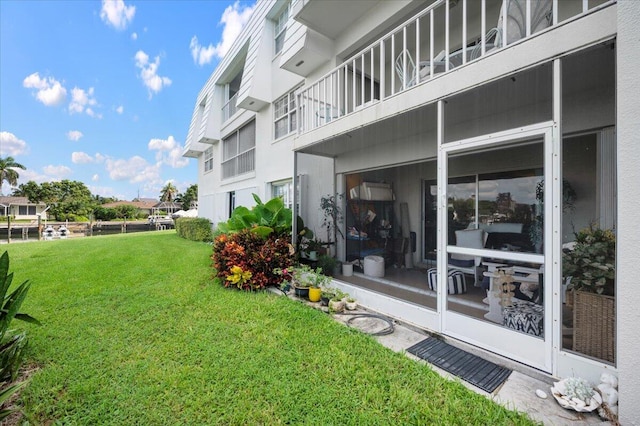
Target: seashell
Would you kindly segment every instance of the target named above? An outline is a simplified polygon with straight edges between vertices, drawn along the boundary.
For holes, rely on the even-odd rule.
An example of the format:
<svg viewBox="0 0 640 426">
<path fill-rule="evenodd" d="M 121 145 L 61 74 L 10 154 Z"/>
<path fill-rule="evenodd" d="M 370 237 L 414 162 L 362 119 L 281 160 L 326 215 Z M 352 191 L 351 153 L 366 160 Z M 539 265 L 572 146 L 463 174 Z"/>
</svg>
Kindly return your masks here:
<svg viewBox="0 0 640 426">
<path fill-rule="evenodd" d="M 571 402 L 576 405 L 576 407 L 582 408 L 583 407 L 587 405 L 583 400 L 576 398 L 571 398 Z"/>
<path fill-rule="evenodd" d="M 546 399 L 547 397 L 547 393 L 540 389 L 537 389 L 535 392 L 538 397 L 542 399 Z"/>
</svg>

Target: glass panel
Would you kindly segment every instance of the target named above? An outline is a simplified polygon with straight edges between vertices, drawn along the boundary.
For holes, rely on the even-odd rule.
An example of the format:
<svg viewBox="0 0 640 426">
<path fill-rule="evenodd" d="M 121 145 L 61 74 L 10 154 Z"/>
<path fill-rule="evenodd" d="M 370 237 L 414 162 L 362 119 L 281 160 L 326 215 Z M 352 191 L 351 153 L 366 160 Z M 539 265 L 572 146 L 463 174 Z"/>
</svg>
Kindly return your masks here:
<svg viewBox="0 0 640 426">
<path fill-rule="evenodd" d="M 449 209 L 448 232 L 449 245 L 465 248 L 493 250 L 482 256 L 448 252 L 447 291 L 447 309 L 465 315 L 539 338 L 544 338 L 544 322 L 542 256 L 539 263 L 517 262 L 506 259 L 501 253 L 516 252 L 526 252 L 533 253 L 535 249 L 531 239 L 531 231 L 535 223 L 539 224 L 541 237 L 544 212 L 542 205 L 544 191 L 543 174 L 543 141 L 527 141 L 519 143 L 449 158 L 449 175 L 447 191 Z M 433 286 L 435 277 L 429 276 L 429 285 Z M 541 238 L 537 253 L 543 251 Z M 466 171 L 468 176 L 454 177 Z"/>
<path fill-rule="evenodd" d="M 615 272 L 616 255 L 615 216 L 614 212 L 616 185 L 615 140 L 613 130 L 607 129 L 598 134 L 594 133 L 565 139 L 563 145 L 563 272 L 562 348 L 611 363 L 615 363 L 615 297 L 616 293 Z"/>
<path fill-rule="evenodd" d="M 223 160 L 227 160 L 234 157 L 238 154 L 237 133 L 238 132 L 234 132 L 233 134 L 223 140 Z"/>
<path fill-rule="evenodd" d="M 255 147 L 255 121 L 253 121 L 248 124 L 239 130 L 239 153 L 241 153 Z"/>
<path fill-rule="evenodd" d="M 286 116 L 275 122 L 275 138 L 277 139 L 289 133 L 288 124 L 288 120 Z"/>
</svg>

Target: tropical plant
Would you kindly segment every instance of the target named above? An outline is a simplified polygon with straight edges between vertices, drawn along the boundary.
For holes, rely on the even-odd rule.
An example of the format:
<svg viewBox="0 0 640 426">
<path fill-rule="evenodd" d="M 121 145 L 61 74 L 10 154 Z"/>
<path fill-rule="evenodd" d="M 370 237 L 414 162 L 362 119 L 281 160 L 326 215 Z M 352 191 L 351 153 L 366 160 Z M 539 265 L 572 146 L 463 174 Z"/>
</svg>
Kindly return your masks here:
<svg viewBox="0 0 640 426">
<path fill-rule="evenodd" d="M 340 204 L 340 200 L 342 200 L 343 196 L 342 194 L 332 195 L 328 194 L 328 195 L 321 197 L 320 207 L 323 212 L 323 219 L 322 226 L 326 228 L 327 232 L 327 242 L 331 242 L 338 234 L 343 238 L 345 238 L 340 228 L 337 226 L 338 222 L 342 220 L 342 210 Z"/>
<path fill-rule="evenodd" d="M 186 190 L 183 194 L 179 194 L 176 198 L 175 201 L 180 203 L 183 210 L 188 210 L 192 208 L 197 205 L 198 197 L 198 184 L 194 184 L 190 186 Z"/>
<path fill-rule="evenodd" d="M 237 267 L 244 272 L 251 272 L 250 279 L 244 279 L 239 288 L 246 290 L 262 289 L 268 286 L 279 286 L 283 278 L 276 273 L 277 269 L 284 269 L 293 263 L 294 252 L 288 239 L 279 237 L 274 234 L 264 239 L 259 235 L 246 229 L 234 234 L 222 234 L 217 236 L 214 241 L 212 258 L 217 277 L 221 279 L 224 286 L 228 287 L 235 284 L 227 278 L 237 273 Z"/>
<path fill-rule="evenodd" d="M 36 319 L 27 314 L 18 312 L 27 295 L 30 285 L 28 281 L 24 282 L 8 294 L 13 278 L 13 273 L 9 273 L 9 256 L 6 250 L 0 258 L 0 297 L 2 297 L 2 307 L 0 311 L 0 378 L 3 388 L 0 394 L 0 404 L 4 402 L 11 394 L 18 390 L 21 386 L 5 386 L 16 379 L 22 360 L 27 341 L 25 332 L 10 334 L 9 328 L 14 318 L 31 323 L 40 324 Z M 10 414 L 10 410 L 2 409 L 0 413 L 0 419 Z"/>
<path fill-rule="evenodd" d="M 570 283 L 570 289 L 579 290 L 588 292 L 613 296 L 615 288 L 615 269 L 616 237 L 612 230 L 603 230 L 593 224 L 575 234 L 575 244 L 572 250 L 563 253 L 563 275 L 572 277 Z"/>
<path fill-rule="evenodd" d="M 239 206 L 233 211 L 229 220 L 218 224 L 218 233 L 231 234 L 247 229 L 254 233 L 266 238 L 273 233 L 278 236 L 283 236 L 291 233 L 293 212 L 290 209 L 285 207 L 283 200 L 279 197 L 274 198 L 265 203 L 255 194 L 252 194 L 256 204 L 251 210 L 243 206 Z"/>
<path fill-rule="evenodd" d="M 161 193 L 160 200 L 164 202 L 172 202 L 175 198 L 178 193 L 178 191 L 174 184 L 171 182 L 169 182 L 162 188 Z"/>
<path fill-rule="evenodd" d="M 21 164 L 16 162 L 13 157 L 9 156 L 4 158 L 0 158 L 0 194 L 2 194 L 1 190 L 2 184 L 6 181 L 9 185 L 13 187 L 17 186 L 17 181 L 19 177 L 18 172 L 14 169 L 19 169 L 26 170 L 25 166 Z"/>
</svg>

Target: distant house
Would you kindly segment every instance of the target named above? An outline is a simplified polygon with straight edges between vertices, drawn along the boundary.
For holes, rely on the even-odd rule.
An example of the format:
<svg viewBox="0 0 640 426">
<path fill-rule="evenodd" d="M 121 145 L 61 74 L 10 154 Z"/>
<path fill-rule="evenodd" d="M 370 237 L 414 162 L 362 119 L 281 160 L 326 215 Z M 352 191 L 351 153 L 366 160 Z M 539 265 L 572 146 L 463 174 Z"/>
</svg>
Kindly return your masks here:
<svg viewBox="0 0 640 426">
<path fill-rule="evenodd" d="M 0 196 L 0 216 L 6 217 L 7 216 L 11 216 L 15 219 L 37 219 L 39 215 L 42 215 L 42 219 L 46 219 L 46 212 L 43 211 L 46 209 L 46 204 L 41 202 L 39 203 L 31 203 L 27 197 L 20 197 Z"/>
</svg>

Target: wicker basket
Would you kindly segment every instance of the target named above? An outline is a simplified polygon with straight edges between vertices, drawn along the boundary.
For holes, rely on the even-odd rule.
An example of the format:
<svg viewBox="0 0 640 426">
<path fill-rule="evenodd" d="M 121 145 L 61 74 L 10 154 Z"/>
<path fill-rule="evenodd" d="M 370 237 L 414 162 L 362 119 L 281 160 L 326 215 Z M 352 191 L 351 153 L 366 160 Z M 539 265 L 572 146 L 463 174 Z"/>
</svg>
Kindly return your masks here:
<svg viewBox="0 0 640 426">
<path fill-rule="evenodd" d="M 574 303 L 573 309 L 574 331 L 573 350 L 586 355 L 610 362 L 615 364 L 615 298 L 582 291 L 573 291 Z"/>
</svg>

